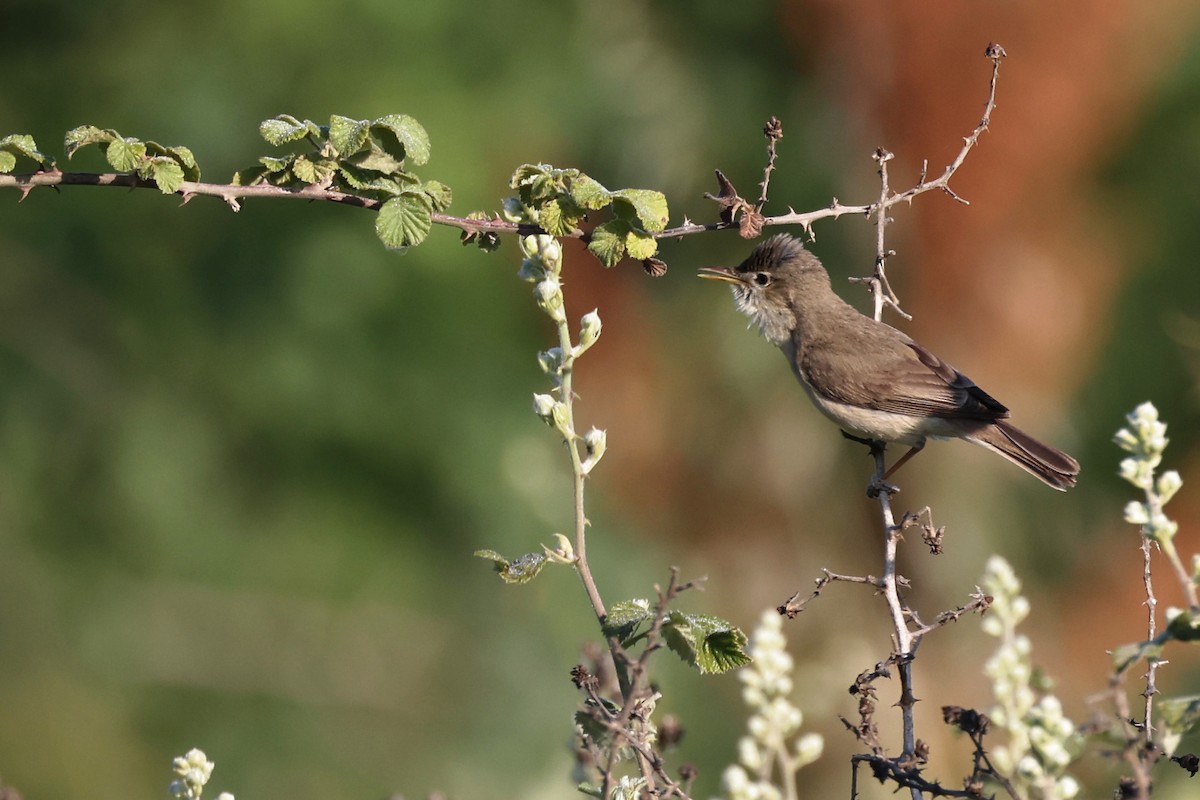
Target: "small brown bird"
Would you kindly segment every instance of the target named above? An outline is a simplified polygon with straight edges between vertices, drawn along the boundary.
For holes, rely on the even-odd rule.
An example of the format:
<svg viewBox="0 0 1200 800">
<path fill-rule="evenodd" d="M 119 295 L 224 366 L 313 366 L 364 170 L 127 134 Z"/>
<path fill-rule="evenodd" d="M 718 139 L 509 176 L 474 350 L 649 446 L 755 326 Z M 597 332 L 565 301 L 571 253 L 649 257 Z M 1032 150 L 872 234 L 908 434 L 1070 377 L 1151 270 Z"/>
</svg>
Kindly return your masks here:
<svg viewBox="0 0 1200 800">
<path fill-rule="evenodd" d="M 867 440 L 902 443 L 912 448 L 885 473 L 885 479 L 923 447 L 928 439 L 956 438 L 979 444 L 1007 458 L 1055 489 L 1064 490 L 1075 485 L 1080 467 L 1074 458 L 1029 436 L 1008 422 L 1009 410 L 959 372 L 900 331 L 860 313 L 831 290 L 830 277 L 818 259 L 789 234 L 777 234 L 761 244 L 736 268 L 704 268 L 699 276 L 731 284 L 737 308 L 752 319 L 765 338 L 780 348 L 815 406 L 851 436 Z"/>
</svg>

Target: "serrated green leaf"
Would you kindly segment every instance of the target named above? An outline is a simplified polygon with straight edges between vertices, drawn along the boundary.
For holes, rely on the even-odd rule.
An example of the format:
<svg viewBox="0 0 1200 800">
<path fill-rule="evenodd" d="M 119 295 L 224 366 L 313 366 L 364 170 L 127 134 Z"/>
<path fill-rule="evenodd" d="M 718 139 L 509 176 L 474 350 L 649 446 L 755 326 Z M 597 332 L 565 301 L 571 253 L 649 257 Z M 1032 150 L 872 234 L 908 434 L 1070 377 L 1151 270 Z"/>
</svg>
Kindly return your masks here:
<svg viewBox="0 0 1200 800">
<path fill-rule="evenodd" d="M 665 195 L 658 191 L 643 189 L 623 189 L 611 193 L 616 205 L 626 205 L 634 213 L 644 229 L 651 232 L 656 232 L 664 230 L 669 218 L 668 204 Z M 617 209 L 619 216 L 622 209 Z"/>
<path fill-rule="evenodd" d="M 558 200 L 549 200 L 538 207 L 538 223 L 549 234 L 559 236 L 569 234 L 573 226 L 564 217 L 561 206 Z"/>
<path fill-rule="evenodd" d="M 588 244 L 588 249 L 607 267 L 614 267 L 625 254 L 625 237 L 630 231 L 630 226 L 627 222 L 620 220 L 613 220 L 596 227 L 592 233 L 591 240 Z"/>
<path fill-rule="evenodd" d="M 652 619 L 653 615 L 648 599 L 634 599 L 615 603 L 609 608 L 602 629 L 605 636 L 616 636 L 625 644 L 636 632 L 638 627 Z"/>
<path fill-rule="evenodd" d="M 292 165 L 292 171 L 298 179 L 304 183 L 312 185 L 325 184 L 337 170 L 337 163 L 330 159 L 313 158 L 305 155 L 297 156 Z"/>
<path fill-rule="evenodd" d="M 13 153 L 5 151 L 0 151 L 0 173 L 8 173 L 12 171 L 16 164 L 16 157 Z"/>
<path fill-rule="evenodd" d="M 290 115 L 284 114 L 262 122 L 259 127 L 259 132 L 263 139 L 273 146 L 279 146 L 289 142 L 299 140 L 311 135 L 319 135 L 319 127 L 308 120 L 301 121 Z"/>
<path fill-rule="evenodd" d="M 516 169 L 510 179 L 510 188 L 517 189 L 529 183 L 535 179 L 547 176 L 552 169 L 549 165 L 541 164 L 523 164 Z"/>
<path fill-rule="evenodd" d="M 394 249 L 403 249 L 419 244 L 424 240 L 432 226 L 431 214 L 432 209 L 428 198 L 422 193 L 408 191 L 385 202 L 378 215 L 375 226 L 377 235 L 387 248 Z"/>
<path fill-rule="evenodd" d="M 629 257 L 638 260 L 643 260 L 654 256 L 658 250 L 658 241 L 644 231 L 632 230 L 626 235 L 625 242 L 626 250 Z"/>
<path fill-rule="evenodd" d="M 161 192 L 165 194 L 171 194 L 177 191 L 184 180 L 184 171 L 180 164 L 172 158 L 165 156 L 160 156 L 148 160 L 143 167 L 138 170 L 140 175 L 154 180 Z"/>
<path fill-rule="evenodd" d="M 713 674 L 722 673 L 750 662 L 751 658 L 746 651 L 748 640 L 744 632 L 724 620 L 713 616 L 688 614 L 672 610 L 663 626 L 663 635 L 668 645 L 682 660 L 698 668 L 702 674 Z"/>
<path fill-rule="evenodd" d="M 380 141 L 381 148 L 403 162 L 408 157 L 417 165 L 427 163 L 430 153 L 430 143 L 427 132 L 414 118 L 403 114 L 394 114 L 375 119 L 370 126 L 370 133 Z"/>
<path fill-rule="evenodd" d="M 385 196 L 394 196 L 421 184 L 414 176 L 407 173 L 400 173 L 394 176 L 389 176 L 372 170 L 360 169 L 344 161 L 338 162 L 338 170 L 344 182 L 353 190 L 360 193 L 374 193 Z"/>
<path fill-rule="evenodd" d="M 281 157 L 261 157 L 259 160 L 268 173 L 279 173 L 290 170 L 290 168 L 297 156 L 292 155 Z"/>
<path fill-rule="evenodd" d="M 585 209 L 596 210 L 606 207 L 612 200 L 613 194 L 597 181 L 586 174 L 581 174 L 572 181 L 570 192 L 572 199 L 580 206 Z"/>
<path fill-rule="evenodd" d="M 356 168 L 375 171 L 387 175 L 409 175 L 403 172 L 403 162 L 384 151 L 373 146 L 372 148 L 342 160 L 344 164 L 348 163 Z M 413 178 L 414 184 L 417 179 Z"/>
<path fill-rule="evenodd" d="M 32 136 L 18 134 L 7 136 L 0 140 L 0 152 L 12 158 L 12 164 L 1 171 L 9 172 L 15 164 L 17 154 L 38 162 L 42 169 L 47 169 L 53 165 L 53 159 L 46 156 L 39 151 Z"/>
<path fill-rule="evenodd" d="M 79 148 L 90 144 L 111 142 L 117 136 L 114 131 L 104 131 L 94 126 L 84 125 L 68 131 L 65 136 L 64 149 L 69 160 Z"/>
<path fill-rule="evenodd" d="M 160 156 L 169 158 L 177 163 L 181 168 L 185 180 L 198 181 L 200 177 L 200 171 L 193 154 L 189 148 L 182 146 L 165 146 L 153 141 L 145 141 L 147 156 Z"/>
<path fill-rule="evenodd" d="M 422 183 L 422 190 L 429 199 L 433 210 L 439 212 L 444 211 L 450 206 L 452 199 L 452 191 L 450 187 L 436 180 L 430 180 Z"/>
<path fill-rule="evenodd" d="M 370 122 L 365 120 L 356 120 L 332 114 L 328 128 L 329 141 L 340 156 L 345 157 L 358 153 L 367 142 Z"/>
<path fill-rule="evenodd" d="M 533 579 L 540 572 L 547 562 L 546 556 L 541 553 L 532 553 L 524 555 L 510 561 L 493 550 L 478 550 L 473 555 L 492 561 L 494 569 L 506 583 L 515 584 L 525 583 Z"/>
<path fill-rule="evenodd" d="M 104 146 L 105 156 L 110 165 L 119 172 L 126 172 L 135 171 L 146 155 L 146 146 L 144 142 L 132 137 L 122 137 L 118 136 Z"/>
</svg>

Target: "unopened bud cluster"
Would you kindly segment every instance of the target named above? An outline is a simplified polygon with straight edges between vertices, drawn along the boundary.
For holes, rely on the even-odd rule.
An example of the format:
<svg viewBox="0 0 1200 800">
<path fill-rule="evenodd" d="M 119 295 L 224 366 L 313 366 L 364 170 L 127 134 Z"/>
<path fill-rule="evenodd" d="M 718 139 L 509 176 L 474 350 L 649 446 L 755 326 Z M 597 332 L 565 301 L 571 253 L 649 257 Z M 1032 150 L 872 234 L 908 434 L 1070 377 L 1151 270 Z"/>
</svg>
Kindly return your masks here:
<svg viewBox="0 0 1200 800">
<path fill-rule="evenodd" d="M 560 345 L 537 353 L 538 364 L 551 381 L 562 400 L 551 394 L 536 393 L 533 398 L 533 408 L 536 415 L 560 433 L 564 439 L 573 446 L 580 440 L 574 429 L 570 400 L 563 391 L 565 378 L 573 368 L 574 361 L 597 342 L 602 331 L 602 322 L 596 309 L 582 316 L 579 323 L 578 343 L 571 344 L 566 315 L 561 276 L 563 254 L 561 244 L 555 237 L 545 234 L 530 234 L 520 238 L 519 246 L 524 257 L 518 276 L 534 284 L 534 301 L 555 323 L 559 333 Z M 579 459 L 580 470 L 587 475 L 601 459 L 606 449 L 606 432 L 593 427 L 582 439 L 584 450 Z M 536 222 L 536 216 L 514 197 L 505 202 L 505 215 L 517 222 Z"/>
<path fill-rule="evenodd" d="M 203 751 L 194 748 L 186 754 L 173 760 L 173 770 L 179 777 L 170 783 L 168 789 L 171 796 L 180 800 L 198 800 L 201 796 L 204 788 L 211 777 L 215 764 L 209 760 Z M 216 800 L 234 800 L 233 794 L 222 792 Z"/>
<path fill-rule="evenodd" d="M 1161 545 L 1169 543 L 1178 530 L 1178 524 L 1165 515 L 1163 508 L 1182 486 L 1181 476 L 1174 470 L 1167 471 L 1156 477 L 1155 473 L 1162 460 L 1162 456 L 1169 441 L 1166 436 L 1166 424 L 1160 421 L 1156 407 L 1147 401 L 1126 416 L 1127 426 L 1120 429 L 1114 437 L 1114 442 L 1131 455 L 1121 461 L 1119 471 L 1121 477 L 1145 492 L 1146 501 L 1130 501 L 1123 510 L 1126 522 L 1141 526 L 1143 534 Z"/>
<path fill-rule="evenodd" d="M 793 688 L 793 661 L 786 649 L 786 640 L 782 632 L 782 618 L 775 610 L 767 610 L 753 635 L 748 649 L 754 661 L 738 674 L 743 684 L 742 698 L 753 713 L 748 721 L 748 732 L 738 743 L 738 764 L 727 767 L 722 775 L 722 789 L 727 800 L 775 800 L 785 795 L 775 780 L 774 768 L 792 774 L 818 759 L 823 749 L 823 738 L 817 733 L 804 734 L 793 741 L 803 721 L 802 712 L 787 699 Z"/>
<path fill-rule="evenodd" d="M 1027 637 L 1017 632 L 1017 627 L 1030 613 L 1029 601 L 1020 594 L 1021 584 L 1008 562 L 1000 556 L 992 556 L 987 564 L 981 587 L 994 599 L 982 621 L 984 632 L 1001 639 L 1000 646 L 984 666 L 985 674 L 991 679 L 997 704 L 987 713 L 994 725 L 1008 733 L 1009 742 L 989 748 L 996 767 L 1026 791 L 1023 796 L 1045 800 L 1073 798 L 1080 792 L 1079 783 L 1065 771 L 1082 747 L 1082 738 L 1071 720 L 1064 716 L 1060 701 L 1053 695 L 1036 691 L 1031 657 L 1031 643 Z"/>
</svg>

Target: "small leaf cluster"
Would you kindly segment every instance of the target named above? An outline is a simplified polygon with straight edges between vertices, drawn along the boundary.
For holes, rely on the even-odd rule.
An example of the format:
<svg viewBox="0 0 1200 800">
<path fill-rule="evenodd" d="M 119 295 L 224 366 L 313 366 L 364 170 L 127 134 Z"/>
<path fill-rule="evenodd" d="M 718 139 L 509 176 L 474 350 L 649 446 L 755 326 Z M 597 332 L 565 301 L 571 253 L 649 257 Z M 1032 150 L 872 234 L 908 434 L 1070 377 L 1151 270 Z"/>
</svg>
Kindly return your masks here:
<svg viewBox="0 0 1200 800">
<path fill-rule="evenodd" d="M 143 141 L 136 138 L 123 136 L 113 129 L 103 129 L 90 125 L 84 125 L 68 131 L 65 138 L 65 152 L 69 160 L 79 149 L 93 144 L 98 146 L 107 161 L 114 170 L 136 174 L 141 179 L 154 182 L 163 194 L 172 194 L 177 192 L 185 181 L 195 182 L 200 180 L 201 173 L 195 158 L 190 149 L 184 146 L 165 146 L 153 141 Z"/>
<path fill-rule="evenodd" d="M 519 193 L 505 201 L 505 215 L 511 219 L 530 219 L 552 236 L 575 235 L 589 212 L 608 209 L 614 218 L 594 227 L 588 238 L 588 249 L 607 267 L 612 267 L 626 256 L 639 260 L 649 259 L 657 253 L 658 245 L 653 234 L 665 229 L 669 216 L 666 196 L 656 190 L 638 189 L 609 190 L 596 180 L 574 168 L 557 168 L 544 164 L 524 164 L 514 172 L 509 185 Z"/>
<path fill-rule="evenodd" d="M 686 663 L 696 668 L 703 674 L 716 674 L 725 672 L 750 662 L 751 658 L 747 650 L 748 641 L 744 632 L 724 619 L 710 615 L 692 614 L 671 610 L 664 615 L 661 626 L 661 633 L 669 648 Z M 624 648 L 631 646 L 647 636 L 654 621 L 654 610 L 647 599 L 634 599 L 613 604 L 605 620 L 604 634 L 618 638 Z"/>
<path fill-rule="evenodd" d="M 376 234 L 389 249 L 404 249 L 422 243 L 432 227 L 432 214 L 449 208 L 452 197 L 450 188 L 437 180 L 422 180 L 407 168 L 407 164 L 424 165 L 431 154 L 428 133 L 413 117 L 396 113 L 371 120 L 358 120 L 334 114 L 326 126 L 284 114 L 260 123 L 259 134 L 272 146 L 304 145 L 300 152 L 261 158 L 256 166 L 238 172 L 232 181 L 236 185 L 268 184 L 286 188 L 314 186 L 383 201 L 376 222 Z"/>
<path fill-rule="evenodd" d="M 55 165 L 54 160 L 40 152 L 32 136 L 25 134 L 14 134 L 0 138 L 0 173 L 6 174 L 12 172 L 18 162 L 18 156 L 36 161 L 40 170 L 52 170 Z"/>
</svg>

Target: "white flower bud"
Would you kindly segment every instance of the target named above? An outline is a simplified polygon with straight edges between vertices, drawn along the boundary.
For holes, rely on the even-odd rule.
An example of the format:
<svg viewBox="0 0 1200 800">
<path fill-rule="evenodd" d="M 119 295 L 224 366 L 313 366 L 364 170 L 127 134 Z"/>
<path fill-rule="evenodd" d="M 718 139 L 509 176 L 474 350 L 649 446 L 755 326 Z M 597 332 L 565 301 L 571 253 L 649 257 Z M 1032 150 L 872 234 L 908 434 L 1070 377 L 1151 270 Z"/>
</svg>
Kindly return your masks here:
<svg viewBox="0 0 1200 800">
<path fill-rule="evenodd" d="M 606 431 L 593 427 L 585 434 L 584 439 L 586 451 L 586 457 L 581 466 L 584 474 L 588 474 L 603 456 L 606 450 Z"/>
<path fill-rule="evenodd" d="M 560 271 L 562 263 L 562 247 L 560 242 L 555 238 L 548 236 L 539 235 L 539 251 L 542 262 L 548 270 L 556 274 Z"/>
<path fill-rule="evenodd" d="M 559 281 L 554 278 L 546 278 L 537 284 L 534 291 L 535 298 L 539 306 L 556 322 L 565 322 L 565 314 L 563 306 L 563 297 Z"/>
<path fill-rule="evenodd" d="M 534 394 L 533 403 L 533 407 L 536 414 L 548 423 L 552 423 L 554 407 L 558 403 L 551 395 L 545 394 Z"/>
<path fill-rule="evenodd" d="M 1146 504 L 1142 502 L 1132 501 L 1125 506 L 1124 513 L 1124 518 L 1126 522 L 1136 525 L 1145 525 L 1149 523 L 1150 519 L 1149 510 Z"/>
<path fill-rule="evenodd" d="M 741 765 L 751 770 L 757 770 L 763 765 L 763 755 L 756 741 L 749 737 L 740 737 L 738 744 L 738 760 Z"/>
<path fill-rule="evenodd" d="M 557 378 L 563 366 L 563 352 L 561 348 L 555 347 L 538 353 L 537 357 L 539 365 L 544 373 Z"/>
<path fill-rule="evenodd" d="M 1182 483 L 1182 479 L 1178 472 L 1174 470 L 1169 470 L 1160 476 L 1157 483 L 1157 491 L 1163 504 L 1167 503 L 1181 487 Z"/>
<path fill-rule="evenodd" d="M 540 262 L 534 259 L 527 258 L 522 261 L 521 266 L 517 274 L 518 278 L 527 282 L 535 283 L 542 280 L 546 277 L 546 272 Z"/>
<path fill-rule="evenodd" d="M 1123 459 L 1120 463 L 1118 474 L 1123 479 L 1136 486 L 1144 488 L 1148 483 L 1145 473 L 1144 464 L 1147 463 L 1131 457 Z"/>
<path fill-rule="evenodd" d="M 807 733 L 799 738 L 796 744 L 795 751 L 798 767 L 802 767 L 817 761 L 823 752 L 823 737 L 817 733 Z"/>
<path fill-rule="evenodd" d="M 580 353 L 591 347 L 596 341 L 600 335 L 602 328 L 602 323 L 596 309 L 582 316 L 580 323 L 579 344 L 576 353 Z"/>
<path fill-rule="evenodd" d="M 1114 442 L 1122 449 L 1128 452 L 1137 452 L 1140 444 L 1139 440 L 1135 434 L 1126 428 L 1122 428 L 1114 435 Z"/>
<path fill-rule="evenodd" d="M 510 196 L 503 201 L 502 210 L 502 215 L 505 220 L 512 223 L 519 223 L 529 221 L 525 207 L 518 198 L 514 196 Z"/>
</svg>

